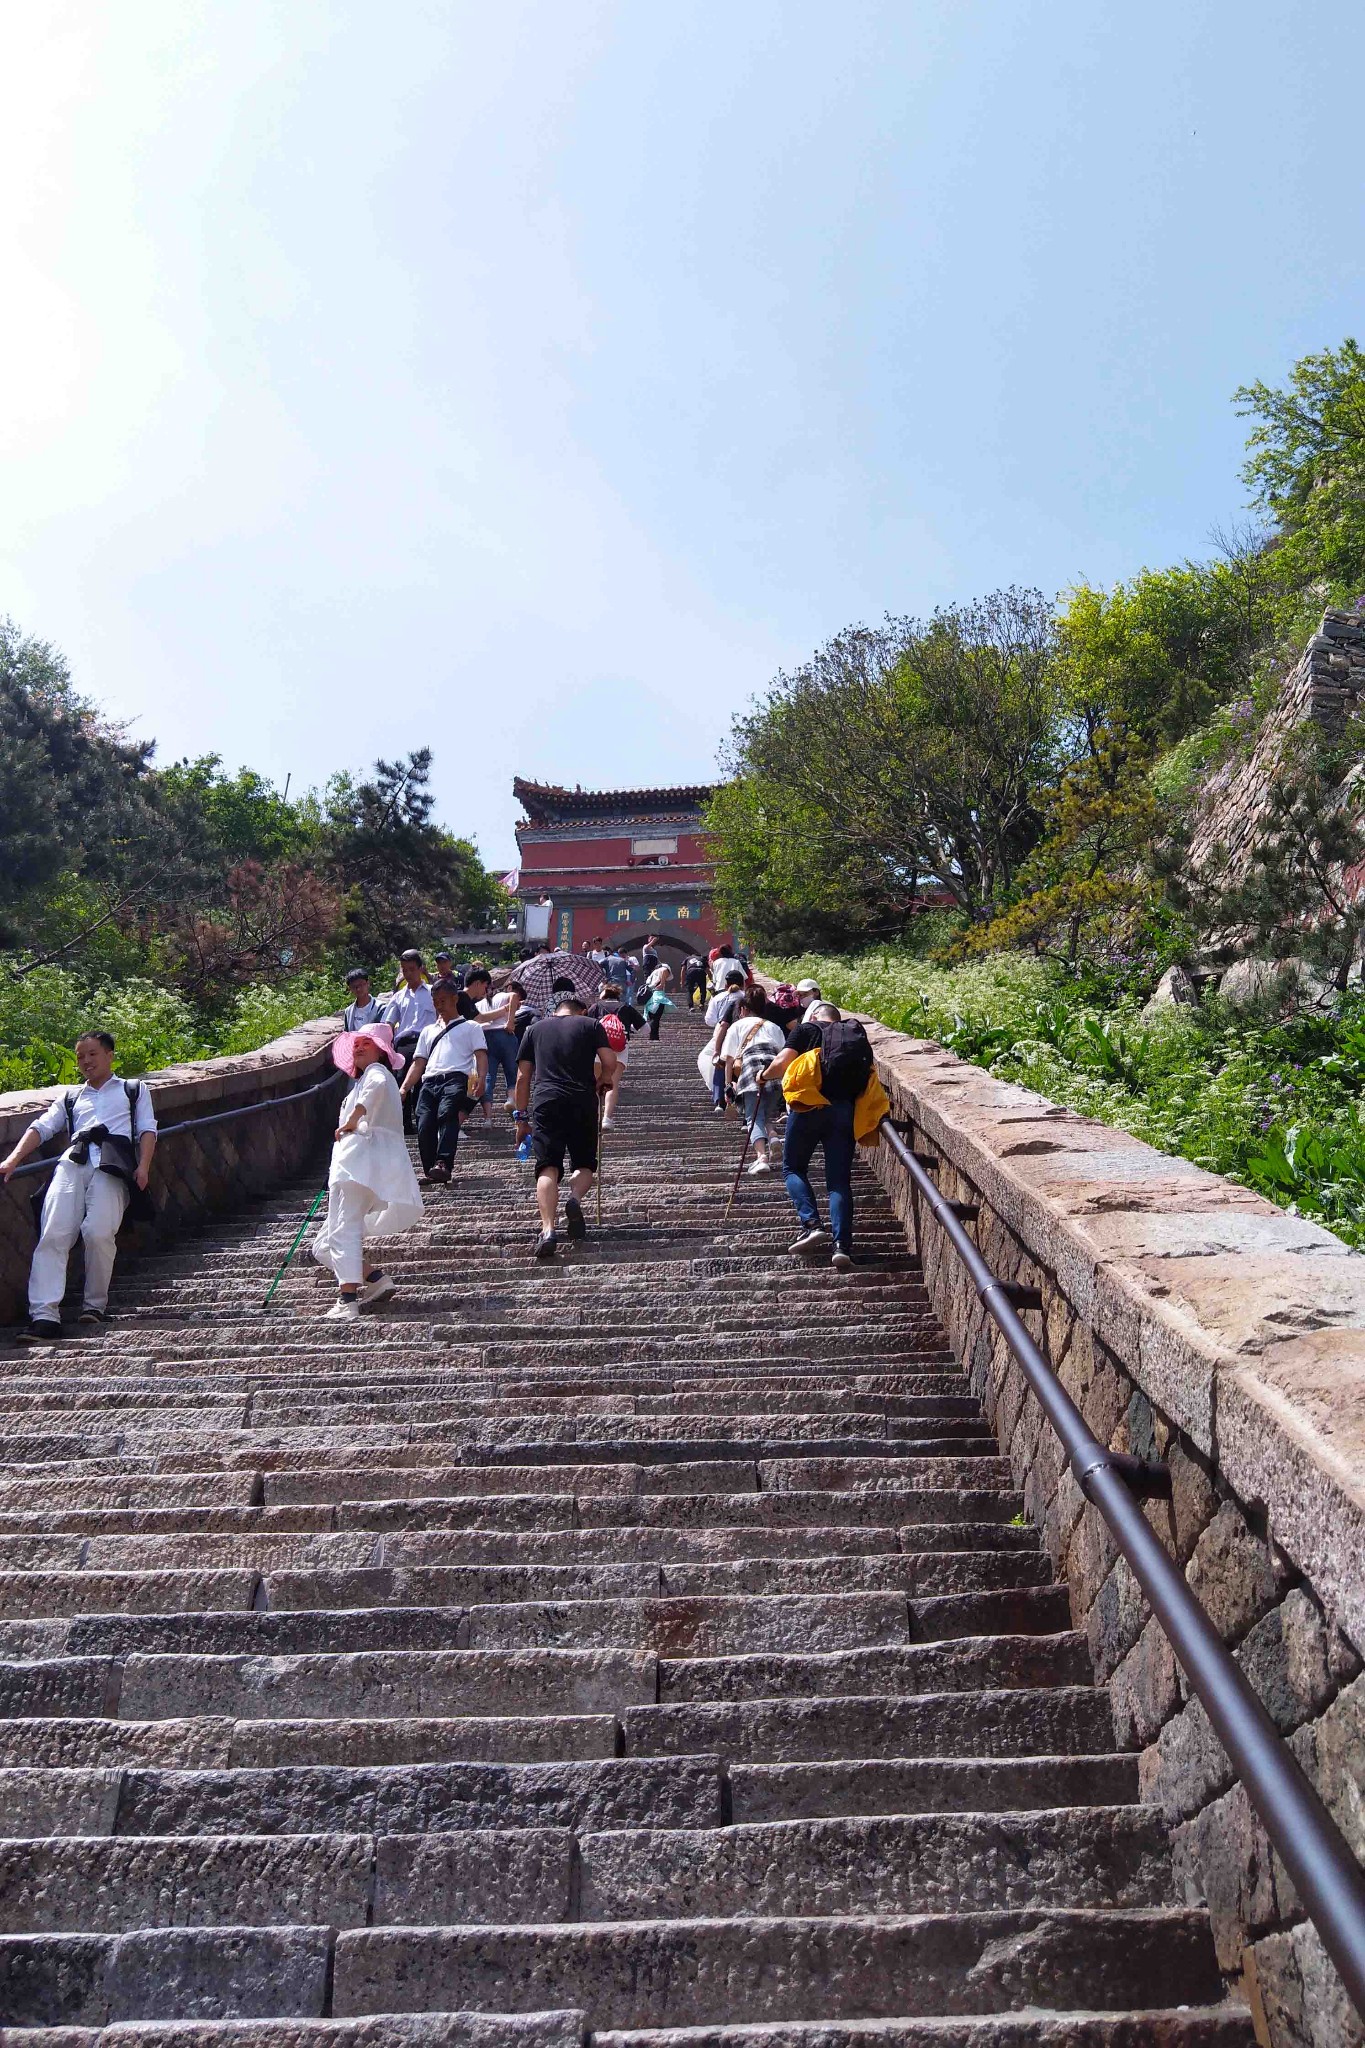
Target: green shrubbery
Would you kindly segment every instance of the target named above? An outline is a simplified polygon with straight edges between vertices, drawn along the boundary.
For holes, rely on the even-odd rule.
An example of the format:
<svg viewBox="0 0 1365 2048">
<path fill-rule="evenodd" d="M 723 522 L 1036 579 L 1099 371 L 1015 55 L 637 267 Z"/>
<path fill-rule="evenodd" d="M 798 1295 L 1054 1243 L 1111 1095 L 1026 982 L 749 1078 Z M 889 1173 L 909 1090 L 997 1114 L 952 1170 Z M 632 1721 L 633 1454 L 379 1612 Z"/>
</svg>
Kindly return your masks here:
<svg viewBox="0 0 1365 2048">
<path fill-rule="evenodd" d="M 217 1010 L 198 1009 L 174 989 L 147 978 L 136 977 L 94 986 L 73 971 L 45 966 L 18 980 L 0 977 L 0 1091 L 79 1082 L 72 1045 L 80 1030 L 105 1027 L 116 1037 L 118 1071 L 131 1077 L 190 1059 L 252 1050 L 307 1019 L 336 1012 L 343 1004 L 338 979 L 324 972 L 247 985 Z"/>
<path fill-rule="evenodd" d="M 1365 1245 L 1365 1137 L 1360 1100 L 1365 1074 L 1365 997 L 1352 995 L 1333 1011 L 1239 1012 L 1211 997 L 1197 1009 L 1166 1011 L 1144 1020 L 1137 1000 L 1110 979 L 1075 980 L 1051 962 L 1019 955 L 992 955 L 955 968 L 936 967 L 906 951 L 886 947 L 851 956 L 808 955 L 764 964 L 784 978 L 812 975 L 831 999 L 912 1035 L 930 1038 L 999 1076 L 1253 1188 L 1293 1211 L 1322 1221 L 1353 1245 Z"/>
</svg>

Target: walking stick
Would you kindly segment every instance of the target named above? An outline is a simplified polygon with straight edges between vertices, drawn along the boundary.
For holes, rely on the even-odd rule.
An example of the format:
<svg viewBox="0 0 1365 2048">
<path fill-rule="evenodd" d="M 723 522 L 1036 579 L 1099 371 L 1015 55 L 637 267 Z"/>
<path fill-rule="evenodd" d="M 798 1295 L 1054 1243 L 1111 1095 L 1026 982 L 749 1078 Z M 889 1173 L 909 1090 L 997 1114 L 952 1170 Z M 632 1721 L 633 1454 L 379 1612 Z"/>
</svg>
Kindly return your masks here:
<svg viewBox="0 0 1365 2048">
<path fill-rule="evenodd" d="M 746 1131 L 745 1139 L 724 1216 L 729 1217 L 737 1191 L 761 1105 L 762 1093 L 761 1088 L 756 1096 L 754 1115 Z"/>
<path fill-rule="evenodd" d="M 264 1299 L 262 1307 L 268 1307 L 272 1297 L 310 1222 L 328 1191 L 325 1185 L 316 1195 L 277 1272 Z"/>
<path fill-rule="evenodd" d="M 596 1221 L 599 1231 L 602 1223 L 602 1175 L 604 1096 L 599 1092 L 597 1104 L 597 1133 L 598 1167 L 596 1182 Z"/>
</svg>

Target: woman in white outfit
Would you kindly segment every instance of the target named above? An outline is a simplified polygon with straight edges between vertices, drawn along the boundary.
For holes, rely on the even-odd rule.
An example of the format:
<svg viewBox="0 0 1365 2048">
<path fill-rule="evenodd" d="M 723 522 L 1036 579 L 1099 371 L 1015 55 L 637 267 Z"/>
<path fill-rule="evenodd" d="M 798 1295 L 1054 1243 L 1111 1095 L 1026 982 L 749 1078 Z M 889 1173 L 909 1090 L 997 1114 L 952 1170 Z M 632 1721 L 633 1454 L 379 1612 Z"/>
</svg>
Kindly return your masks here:
<svg viewBox="0 0 1365 2048">
<path fill-rule="evenodd" d="M 383 1300 L 394 1293 L 394 1283 L 380 1268 L 365 1269 L 364 1239 L 395 1235 L 419 1221 L 423 1212 L 421 1193 L 404 1138 L 402 1103 L 393 1071 L 403 1067 L 403 1057 L 394 1050 L 392 1027 L 381 1022 L 339 1035 L 333 1046 L 334 1062 L 355 1080 L 343 1102 L 329 1171 L 327 1219 L 313 1246 L 313 1257 L 335 1273 L 340 1292 L 326 1319 L 357 1321 L 361 1304 Z"/>
</svg>

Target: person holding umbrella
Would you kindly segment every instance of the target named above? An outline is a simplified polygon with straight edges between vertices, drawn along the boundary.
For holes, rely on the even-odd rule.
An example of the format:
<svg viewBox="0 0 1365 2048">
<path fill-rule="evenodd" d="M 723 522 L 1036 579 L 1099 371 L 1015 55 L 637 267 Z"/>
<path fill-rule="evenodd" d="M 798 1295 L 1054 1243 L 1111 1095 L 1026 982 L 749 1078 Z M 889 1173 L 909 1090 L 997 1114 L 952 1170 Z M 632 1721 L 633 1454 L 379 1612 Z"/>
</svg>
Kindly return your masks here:
<svg viewBox="0 0 1365 2048">
<path fill-rule="evenodd" d="M 597 1098 L 613 1085 L 618 1063 L 603 1022 L 587 1017 L 585 1003 L 567 974 L 552 986 L 553 1014 L 533 1024 L 520 1043 L 515 1098 L 517 1136 L 530 1135 L 541 1229 L 534 1256 L 542 1261 L 555 1258 L 557 1251 L 557 1218 L 566 1152 L 571 1175 L 565 1207 L 565 1225 L 570 1240 L 584 1239 L 587 1229 L 582 1205 L 597 1172 L 599 1128 Z"/>
</svg>

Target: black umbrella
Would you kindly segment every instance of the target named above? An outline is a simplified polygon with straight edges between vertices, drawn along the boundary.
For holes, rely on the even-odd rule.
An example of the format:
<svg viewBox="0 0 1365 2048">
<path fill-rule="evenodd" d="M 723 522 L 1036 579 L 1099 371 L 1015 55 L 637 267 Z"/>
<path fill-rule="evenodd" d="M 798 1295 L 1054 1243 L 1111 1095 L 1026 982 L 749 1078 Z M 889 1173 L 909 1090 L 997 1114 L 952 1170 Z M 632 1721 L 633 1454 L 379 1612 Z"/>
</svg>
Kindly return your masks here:
<svg viewBox="0 0 1365 2048">
<path fill-rule="evenodd" d="M 588 957 L 561 950 L 544 952 L 517 966 L 513 974 L 524 989 L 527 1003 L 544 1015 L 554 1008 L 553 983 L 557 980 L 572 980 L 576 995 L 588 1006 L 597 1000 L 603 978 L 600 967 Z"/>
</svg>

